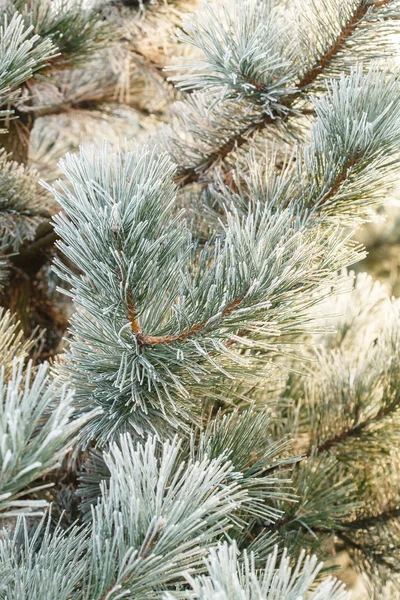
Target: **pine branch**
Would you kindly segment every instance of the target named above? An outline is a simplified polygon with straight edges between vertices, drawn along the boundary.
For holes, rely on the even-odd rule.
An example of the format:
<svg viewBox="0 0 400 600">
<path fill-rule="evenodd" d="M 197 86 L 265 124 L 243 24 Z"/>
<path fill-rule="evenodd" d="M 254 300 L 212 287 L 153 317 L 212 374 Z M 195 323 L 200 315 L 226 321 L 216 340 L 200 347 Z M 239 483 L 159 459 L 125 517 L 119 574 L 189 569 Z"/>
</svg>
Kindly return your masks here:
<svg viewBox="0 0 400 600">
<path fill-rule="evenodd" d="M 350 172 L 353 167 L 357 165 L 360 157 L 356 155 L 354 158 L 350 158 L 347 162 L 343 167 L 342 170 L 330 184 L 330 189 L 318 202 L 318 209 L 320 209 L 324 204 L 328 204 L 332 199 L 334 199 L 341 186 L 348 178 Z"/>
<path fill-rule="evenodd" d="M 344 586 L 332 580 L 319 582 L 317 559 L 298 552 L 302 544 L 324 555 L 327 539 L 337 535 L 368 574 L 375 559 L 380 573 L 397 572 L 400 534 L 397 476 L 392 469 L 378 492 L 383 464 L 394 456 L 400 418 L 400 306 L 360 277 L 357 292 L 335 308 L 352 307 L 338 322 L 338 333 L 319 335 L 332 321 L 325 302 L 319 315 L 316 306 L 331 293 L 343 291 L 338 271 L 361 256 L 341 227 L 367 220 L 369 207 L 380 202 L 399 172 L 400 114 L 399 78 L 377 69 L 352 68 L 337 76 L 356 38 L 394 0 L 346 0 L 341 13 L 338 0 L 332 0 L 307 41 L 297 38 L 288 50 L 296 58 L 289 65 L 274 48 L 285 48 L 286 38 L 279 39 L 281 17 L 271 12 L 271 39 L 257 18 L 276 2 L 235 0 L 232 29 L 208 10 L 216 43 L 204 72 L 183 84 L 214 91 L 208 104 L 189 95 L 196 123 L 188 128 L 187 156 L 182 132 L 183 170 L 177 171 L 168 154 L 139 147 L 131 152 L 85 151 L 61 162 L 64 179 L 51 188 L 63 210 L 54 219 L 54 230 L 41 206 L 34 215 L 47 220 L 9 264 L 22 267 L 32 283 L 45 252 L 54 239 L 67 260 L 55 259 L 55 271 L 67 285 L 75 307 L 67 355 L 53 367 L 69 383 L 64 386 L 47 375 L 47 366 L 24 365 L 26 350 L 9 317 L 0 311 L 0 353 L 4 354 L 0 398 L 0 509 L 9 513 L 43 508 L 48 476 L 73 442 L 79 450 L 96 446 L 83 469 L 79 491 L 73 490 L 75 511 L 81 498 L 83 528 L 64 532 L 49 519 L 31 532 L 28 521 L 18 521 L 15 533 L 4 531 L 0 538 L 0 596 L 69 600 L 106 600 L 112 597 L 214 600 L 243 598 L 345 600 Z M 268 125 L 287 126 L 310 91 L 320 91 L 319 77 L 333 75 L 325 94 L 314 100 L 315 118 L 309 145 L 298 147 L 283 161 L 280 147 L 264 163 L 256 143 L 249 158 L 241 152 L 229 186 L 221 173 L 208 188 L 217 215 L 208 240 L 199 237 L 180 211 L 179 186 L 195 181 Z M 48 0 L 28 0 L 38 11 L 25 17 L 65 45 L 60 68 L 85 55 L 83 15 L 63 15 L 56 6 L 39 17 Z M 58 106 L 90 109 L 113 88 L 114 80 L 102 90 L 107 70 L 93 83 L 81 73 L 53 81 L 53 98 L 71 98 Z M 311 324 L 322 347 L 307 376 L 296 372 L 307 368 L 294 355 L 299 347 L 308 359 Z M 0 187 L 0 197 L 22 217 L 31 217 L 25 192 L 18 199 L 13 187 Z M 32 119 L 43 110 L 59 110 L 33 99 L 15 106 Z M 302 457 L 293 458 L 284 429 L 288 431 Z M 36 99 L 45 98 L 46 85 L 36 80 Z M 288 545 L 294 553 L 273 549 L 276 539 Z M 10 181 L 28 173 L 13 166 Z M 287 380 L 274 372 L 282 367 L 292 370 Z M 73 89 L 83 92 L 74 105 Z M 369 291 L 371 298 L 360 301 L 360 293 Z M 76 464 L 70 480 L 77 486 Z M 388 489 L 389 503 L 380 502 Z"/>
<path fill-rule="evenodd" d="M 293 543 L 297 544 L 296 539 L 300 537 L 314 541 L 316 545 L 320 546 L 331 531 L 345 531 L 347 522 L 354 518 L 355 510 L 360 507 L 357 497 L 357 486 L 352 480 L 352 476 L 345 472 L 340 462 L 333 455 L 319 455 L 315 450 L 310 456 L 302 459 L 294 469 L 292 477 L 293 490 L 297 497 L 297 502 L 292 503 L 282 502 L 277 505 L 283 512 L 282 517 L 267 526 L 270 534 L 277 534 L 283 539 L 294 537 Z M 317 539 L 316 534 L 320 534 Z"/>
<path fill-rule="evenodd" d="M 71 4 L 66 0 L 61 0 L 55 7 L 46 0 L 10 0 L 6 7 L 6 12 L 11 16 L 19 14 L 28 28 L 36 33 L 35 39 L 40 38 L 46 40 L 51 40 L 58 50 L 47 66 L 50 71 L 70 68 L 88 60 L 94 53 L 112 41 L 113 29 L 102 19 L 103 3 L 97 0 L 90 5 L 86 5 L 82 0 L 75 0 Z"/>
<path fill-rule="evenodd" d="M 397 304 L 387 298 L 378 305 L 369 304 L 370 315 L 366 312 L 360 330 L 349 331 L 347 338 L 341 338 L 342 347 L 330 349 L 321 350 L 318 357 L 318 365 L 305 387 L 305 408 L 304 417 L 310 439 L 310 445 L 307 454 L 328 452 L 333 449 L 340 459 L 346 462 L 346 453 L 359 451 L 360 456 L 376 447 L 377 452 L 376 461 L 379 462 L 390 432 L 396 437 L 400 405 L 400 396 L 398 392 L 398 379 L 399 375 L 398 350 L 400 345 L 399 330 L 399 312 Z M 355 352 L 361 341 L 364 346 L 364 350 Z M 360 327 L 356 322 L 354 326 Z"/>
<path fill-rule="evenodd" d="M 140 345 L 147 346 L 158 344 L 168 344 L 178 342 L 182 342 L 198 333 L 207 327 L 211 322 L 211 318 L 198 324 L 194 324 L 189 328 L 176 335 L 154 336 L 150 336 L 145 334 L 140 326 L 136 312 L 133 307 L 132 298 L 128 298 L 128 313 L 133 332 L 136 336 Z M 221 319 L 229 315 L 239 308 L 241 303 L 245 297 L 248 289 L 244 294 L 230 302 L 221 312 Z"/>
<path fill-rule="evenodd" d="M 172 600 L 180 598 L 202 600 L 234 600 L 256 598 L 265 598 L 269 600 L 287 600 L 306 597 L 312 600 L 345 600 L 349 598 L 344 586 L 333 578 L 329 578 L 315 586 L 315 581 L 322 566 L 315 556 L 306 556 L 302 550 L 297 562 L 291 567 L 291 558 L 285 548 L 282 555 L 278 560 L 278 546 L 268 556 L 263 569 L 257 569 L 254 554 L 244 551 L 241 557 L 236 546 L 225 543 L 212 550 L 204 561 L 208 572 L 204 575 L 193 575 L 189 572 L 185 573 L 185 577 L 191 589 L 186 595 L 167 593 L 162 600 Z"/>
<path fill-rule="evenodd" d="M 14 359 L 12 370 L 8 379 L 3 366 L 0 381 L 0 431 L 2 435 L 2 445 L 0 455 L 1 472 L 0 481 L 0 510 L 4 516 L 13 516 L 21 512 L 30 511 L 34 514 L 41 514 L 42 509 L 47 506 L 47 501 L 31 499 L 22 501 L 21 497 L 47 487 L 44 483 L 32 488 L 32 484 L 57 467 L 67 451 L 78 430 L 86 422 L 85 418 L 73 419 L 72 394 L 66 387 L 51 381 L 48 375 L 48 365 L 41 365 L 35 374 L 31 363 L 24 365 L 23 359 Z"/>
<path fill-rule="evenodd" d="M 79 308 L 76 317 L 68 377 L 75 371 L 78 402 L 86 403 L 99 393 L 107 406 L 116 393 L 119 399 L 107 408 L 113 411 L 116 419 L 107 417 L 108 427 L 99 429 L 99 436 L 105 435 L 109 428 L 135 416 L 141 426 L 155 428 L 156 408 L 161 400 L 163 407 L 162 418 L 176 422 L 178 414 L 189 415 L 184 406 L 196 402 L 190 391 L 207 372 L 211 382 L 227 372 L 230 358 L 232 372 L 244 357 L 235 347 L 261 345 L 282 326 L 282 334 L 296 328 L 306 310 L 309 289 L 318 287 L 319 278 L 334 274 L 341 261 L 354 260 L 354 251 L 338 232 L 302 227 L 292 220 L 290 213 L 271 213 L 269 206 L 261 207 L 242 220 L 236 212 L 228 213 L 226 226 L 215 242 L 198 250 L 179 217 L 172 214 L 172 207 L 176 199 L 173 168 L 165 156 L 157 157 L 142 149 L 136 153 L 116 154 L 112 161 L 101 166 L 107 154 L 89 156 L 82 151 L 79 157 L 68 157 L 64 165 L 71 185 L 52 189 L 68 214 L 55 216 L 56 232 L 63 238 L 58 247 L 86 274 L 84 280 L 57 261 L 57 272 L 72 285 L 72 293 Z M 91 380 L 100 363 L 92 360 L 93 346 L 84 341 L 97 330 L 95 344 L 111 377 L 92 387 Z M 121 371 L 116 362 L 128 360 L 130 366 Z M 117 388 L 111 381 L 122 376 L 124 384 Z M 131 402 L 147 408 L 131 412 Z M 123 338 L 115 331 L 115 318 L 117 317 Z M 104 167 L 109 171 L 108 184 L 104 179 Z M 106 258 L 110 273 L 101 266 Z M 120 177 L 121 170 L 126 173 L 126 184 Z M 112 315 L 104 306 L 113 306 L 115 311 Z M 155 411 L 151 418 L 147 411 L 152 405 Z M 133 377 L 137 363 L 142 367 Z M 245 332 L 245 337 L 238 337 L 238 332 Z M 134 379 L 127 379 L 128 369 Z M 122 187 L 113 188 L 119 180 Z M 175 404 L 179 398 L 181 409 Z"/>
<path fill-rule="evenodd" d="M 249 142 L 249 139 L 254 136 L 265 128 L 275 123 L 276 118 L 269 115 L 264 115 L 260 121 L 245 127 L 233 136 L 209 155 L 202 163 L 201 170 L 196 167 L 181 167 L 177 180 L 178 186 L 183 187 L 201 181 L 203 174 L 219 162 L 224 161 L 231 152 L 240 148 Z"/>
<path fill-rule="evenodd" d="M 181 187 L 200 181 L 205 173 L 218 163 L 224 161 L 230 153 L 248 143 L 250 139 L 267 127 L 281 121 L 287 121 L 293 113 L 295 103 L 303 94 L 318 78 L 332 61 L 339 55 L 353 35 L 364 18 L 372 9 L 378 9 L 390 4 L 394 0 L 382 0 L 372 3 L 361 0 L 359 5 L 328 50 L 319 57 L 318 62 L 307 71 L 296 85 L 296 89 L 287 96 L 282 98 L 278 109 L 271 108 L 268 112 L 262 112 L 259 118 L 251 118 L 248 123 L 231 135 L 227 135 L 223 144 L 213 151 L 203 160 L 200 167 L 189 167 L 181 166 L 178 182 Z"/>
<path fill-rule="evenodd" d="M 392 403 L 380 409 L 377 414 L 354 426 L 353 428 L 345 430 L 336 436 L 326 440 L 321 444 L 315 446 L 311 446 L 307 451 L 306 456 L 310 456 L 314 451 L 318 453 L 326 452 L 339 445 L 343 444 L 352 439 L 360 439 L 370 426 L 377 424 L 393 413 L 399 410 L 399 398 L 396 398 Z"/>
<path fill-rule="evenodd" d="M 75 526 L 66 531 L 62 530 L 59 522 L 54 528 L 50 514 L 43 517 L 39 524 L 33 524 L 20 517 L 17 522 L 14 531 L 4 528 L 0 541 L 0 596 L 7 598 L 27 598 L 41 600 L 78 600 L 82 597 L 79 588 L 87 568 L 88 531 Z"/>
<path fill-rule="evenodd" d="M 0 104 L 1 108 L 16 101 L 20 94 L 18 87 L 33 76 L 35 72 L 44 68 L 57 54 L 57 49 L 49 39 L 41 40 L 39 36 L 34 34 L 32 25 L 26 27 L 21 15 L 15 14 L 9 19 L 6 11 L 3 16 L 0 28 L 0 48 L 1 52 L 0 65 Z"/>
<path fill-rule="evenodd" d="M 49 219 L 51 214 L 47 206 L 49 198 L 37 184 L 38 175 L 36 171 L 10 160 L 8 155 L 0 149 L 0 232 L 4 245 L 15 251 L 24 243 L 32 239 L 39 224 L 45 219 Z"/>
<path fill-rule="evenodd" d="M 238 484 L 247 491 L 248 499 L 242 507 L 240 515 L 245 522 L 249 522 L 249 516 L 254 518 L 258 522 L 273 522 L 282 517 L 282 511 L 276 507 L 277 501 L 296 502 L 296 498 L 293 494 L 289 474 L 295 464 L 299 461 L 299 457 L 293 457 L 289 455 L 290 439 L 271 440 L 269 434 L 272 425 L 270 416 L 265 412 L 258 412 L 254 407 L 240 411 L 236 410 L 225 415 L 220 412 L 208 423 L 204 430 L 199 433 L 197 439 L 193 434 L 190 444 L 190 454 L 193 460 L 200 460 L 206 456 L 210 458 L 217 458 L 222 452 L 231 460 L 236 472 L 242 474 Z"/>
<path fill-rule="evenodd" d="M 369 2 L 362 0 L 359 6 L 355 11 L 333 44 L 328 49 L 325 53 L 321 55 L 318 61 L 301 79 L 297 85 L 300 91 L 308 87 L 323 71 L 326 67 L 345 47 L 349 40 L 354 34 L 362 20 L 371 9 L 377 9 L 390 4 L 394 0 L 381 0 Z"/>
<path fill-rule="evenodd" d="M 244 216 L 249 214 L 257 204 L 268 205 L 279 211 L 290 208 L 293 212 L 293 218 L 301 220 L 305 226 L 309 223 L 320 223 L 323 227 L 337 223 L 351 227 L 374 218 L 373 208 L 379 207 L 393 188 L 400 166 L 398 155 L 398 145 L 400 141 L 400 121 L 396 116 L 400 107 L 398 91 L 399 79 L 375 68 L 363 73 L 360 68 L 356 68 L 347 76 L 342 75 L 328 84 L 325 96 L 319 99 L 313 98 L 316 120 L 311 128 L 310 145 L 296 146 L 291 152 L 284 155 L 271 144 L 266 144 L 266 150 L 254 148 L 247 154 L 238 158 L 227 183 L 224 170 L 217 171 L 213 184 L 203 196 L 210 206 L 208 220 L 213 219 L 217 230 L 224 210 L 232 205 Z"/>
<path fill-rule="evenodd" d="M 155 438 L 149 438 L 145 444 L 134 444 L 131 437 L 127 435 L 120 438 L 120 444 L 112 444 L 110 450 L 104 457 L 110 470 L 110 479 L 108 485 L 102 484 L 102 498 L 93 511 L 93 527 L 89 547 L 91 561 L 87 573 L 86 583 L 83 587 L 82 600 L 102 600 L 114 592 L 128 592 L 138 598 L 155 595 L 157 591 L 182 580 L 181 572 L 187 568 L 198 568 L 201 564 L 207 545 L 212 545 L 229 527 L 229 519 L 247 498 L 245 492 L 239 489 L 236 481 L 226 482 L 233 469 L 224 456 L 214 460 L 204 459 L 195 463 L 190 460 L 186 463 L 182 462 L 180 450 L 181 443 L 176 438 L 159 446 Z"/>
</svg>

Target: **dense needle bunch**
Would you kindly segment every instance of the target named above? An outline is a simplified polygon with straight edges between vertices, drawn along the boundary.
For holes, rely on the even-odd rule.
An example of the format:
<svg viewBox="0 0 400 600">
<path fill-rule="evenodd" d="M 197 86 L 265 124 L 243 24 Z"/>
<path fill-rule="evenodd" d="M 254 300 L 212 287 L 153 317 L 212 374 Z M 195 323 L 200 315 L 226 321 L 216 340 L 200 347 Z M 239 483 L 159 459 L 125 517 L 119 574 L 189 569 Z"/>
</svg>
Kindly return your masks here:
<svg viewBox="0 0 400 600">
<path fill-rule="evenodd" d="M 400 10 L 399 0 L 208 0 L 204 2 L 7 0 L 0 12 L 0 105 L 3 128 L 0 156 L 0 279 L 3 307 L 0 311 L 0 512 L 0 598 L 51 600 L 174 600 L 346 600 L 352 592 L 331 573 L 337 555 L 346 556 L 363 581 L 368 598 L 398 598 L 400 593 L 400 306 L 383 285 L 350 270 L 366 253 L 351 231 L 373 219 L 399 176 L 400 114 L 400 76 L 394 65 Z M 95 122 L 94 145 L 77 146 Z M 48 332 L 39 331 L 46 309 Z M 104 131 L 111 140 L 98 143 Z M 68 299 L 61 302 L 56 285 Z"/>
</svg>

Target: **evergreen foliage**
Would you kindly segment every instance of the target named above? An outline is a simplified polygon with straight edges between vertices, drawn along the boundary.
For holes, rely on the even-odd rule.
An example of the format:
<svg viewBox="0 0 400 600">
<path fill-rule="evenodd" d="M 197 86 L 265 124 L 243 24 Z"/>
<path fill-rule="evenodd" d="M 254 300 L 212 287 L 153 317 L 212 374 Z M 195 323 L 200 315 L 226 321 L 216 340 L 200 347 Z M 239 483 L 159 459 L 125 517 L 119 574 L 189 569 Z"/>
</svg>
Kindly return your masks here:
<svg viewBox="0 0 400 600">
<path fill-rule="evenodd" d="M 367 274 L 355 275 L 350 268 L 366 254 L 350 231 L 373 219 L 399 176 L 400 118 L 400 77 L 393 65 L 400 12 L 399 0 L 208 0 L 200 6 L 186 2 L 94 2 L 38 0 L 8 0 L 1 8 L 0 47 L 0 104 L 3 128 L 0 156 L 0 283 L 3 287 L 0 322 L 0 598 L 80 600 L 152 599 L 243 600 L 344 600 L 352 597 L 331 559 L 345 552 L 366 583 L 368 597 L 398 599 L 400 546 L 400 303 Z M 179 23 L 175 42 L 165 43 L 165 56 L 155 56 L 145 40 L 168 14 L 167 35 Z M 110 141 L 76 150 L 77 142 L 94 124 L 102 131 L 118 131 Z M 56 322 L 62 307 L 73 313 L 62 353 L 57 346 Z M 46 307 L 51 314 L 50 333 L 39 331 Z M 164 69 L 175 49 L 180 58 L 167 73 Z M 127 140 L 114 145 L 121 123 Z M 55 290 L 57 284 L 68 300 L 62 305 Z"/>
<path fill-rule="evenodd" d="M 3 107 L 19 97 L 19 86 L 31 78 L 33 74 L 43 68 L 49 60 L 56 55 L 57 50 L 50 39 L 42 39 L 37 35 L 33 35 L 33 25 L 26 27 L 22 16 L 16 12 L 11 19 L 4 12 L 2 16 L 1 35 L 1 68 L 0 93 L 1 103 Z"/>
<path fill-rule="evenodd" d="M 316 559 L 307 557 L 302 566 L 304 556 L 300 557 L 296 566 L 292 572 L 289 559 L 285 550 L 279 564 L 277 564 L 277 547 L 270 555 L 261 578 L 255 567 L 254 555 L 248 556 L 244 551 L 243 562 L 239 562 L 235 545 L 229 546 L 225 543 L 217 549 L 212 549 L 206 563 L 208 575 L 195 578 L 187 574 L 187 580 L 194 590 L 195 597 L 200 600 L 233 599 L 238 600 L 247 598 L 277 600 L 283 596 L 292 599 L 303 597 L 305 593 L 309 592 L 312 584 L 321 566 L 316 564 Z M 343 586 L 328 579 L 307 596 L 312 600 L 343 600 L 349 596 L 344 590 Z M 165 598 L 166 600 L 176 597 L 169 594 Z"/>
</svg>

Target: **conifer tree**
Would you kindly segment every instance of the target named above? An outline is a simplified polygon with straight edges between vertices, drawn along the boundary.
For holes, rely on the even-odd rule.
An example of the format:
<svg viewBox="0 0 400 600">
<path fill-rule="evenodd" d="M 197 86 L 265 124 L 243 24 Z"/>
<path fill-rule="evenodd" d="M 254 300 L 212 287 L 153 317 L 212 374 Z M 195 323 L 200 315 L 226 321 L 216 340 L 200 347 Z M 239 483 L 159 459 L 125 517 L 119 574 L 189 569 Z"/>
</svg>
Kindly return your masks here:
<svg viewBox="0 0 400 600">
<path fill-rule="evenodd" d="M 207 0 L 198 7 L 186 2 L 94 3 L 10 0 L 1 8 L 0 51 L 0 98 L 3 123 L 0 184 L 1 280 L 4 304 L 0 312 L 0 598 L 80 600 L 152 599 L 243 600 L 344 600 L 352 595 L 333 568 L 333 558 L 345 551 L 365 583 L 367 598 L 400 598 L 400 305 L 381 284 L 350 269 L 366 254 L 352 232 L 372 219 L 400 175 L 400 78 L 395 62 L 400 6 L 399 0 Z M 55 352 L 55 323 L 46 334 L 32 302 L 42 272 L 51 288 L 56 280 L 72 307 L 64 353 Z M 77 148 L 65 124 L 83 123 L 82 112 L 90 123 L 126 124 L 126 139 Z M 179 60 L 146 51 L 145 30 L 157 35 L 167 14 Z M 151 134 L 129 135 L 132 115 L 141 122 L 153 121 Z M 59 179 L 51 159 L 69 149 L 58 165 Z M 43 347 L 57 355 L 47 364 Z M 48 148 L 41 168 L 40 146 Z M 123 67 L 112 66 L 113 52 Z"/>
</svg>

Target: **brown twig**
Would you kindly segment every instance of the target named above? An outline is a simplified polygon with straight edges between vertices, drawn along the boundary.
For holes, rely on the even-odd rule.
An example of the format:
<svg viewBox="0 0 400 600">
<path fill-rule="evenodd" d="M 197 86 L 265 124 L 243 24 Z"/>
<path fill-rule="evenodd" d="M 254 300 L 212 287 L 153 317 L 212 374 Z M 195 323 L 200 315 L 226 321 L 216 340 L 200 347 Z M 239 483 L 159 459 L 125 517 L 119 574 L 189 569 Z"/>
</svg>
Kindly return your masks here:
<svg viewBox="0 0 400 600">
<path fill-rule="evenodd" d="M 207 326 L 210 320 L 210 318 L 200 323 L 194 325 L 189 328 L 185 329 L 180 333 L 175 335 L 155 336 L 147 335 L 142 329 L 139 323 L 137 313 L 134 307 L 131 295 L 128 300 L 128 313 L 131 326 L 133 332 L 137 338 L 140 345 L 144 346 L 148 346 L 160 344 L 168 344 L 176 342 L 180 342 L 196 334 Z M 244 293 L 242 296 L 232 301 L 221 313 L 221 319 L 232 313 L 240 304 L 246 295 Z"/>
<path fill-rule="evenodd" d="M 386 417 L 389 416 L 392 411 L 399 407 L 399 398 L 396 397 L 396 399 L 380 409 L 376 415 L 367 419 L 351 428 L 346 430 L 315 447 L 311 447 L 307 452 L 306 456 L 309 457 L 313 451 L 317 451 L 319 453 L 327 451 L 333 447 L 342 443 L 349 439 L 360 435 L 371 425 L 382 420 Z"/>
<path fill-rule="evenodd" d="M 326 204 L 335 196 L 339 189 L 341 185 L 347 178 L 350 170 L 358 163 L 360 157 L 357 153 L 342 169 L 342 170 L 337 177 L 333 183 L 329 191 L 323 197 L 318 204 L 320 206 Z"/>
<path fill-rule="evenodd" d="M 317 64 L 312 67 L 303 77 L 297 85 L 301 89 L 308 87 L 318 76 L 323 70 L 338 54 L 343 48 L 348 40 L 354 33 L 358 25 L 370 8 L 377 8 L 386 4 L 392 0 L 385 0 L 382 2 L 376 2 L 370 5 L 364 2 L 360 5 L 335 41 L 320 58 Z"/>
<path fill-rule="evenodd" d="M 285 104 L 285 108 L 289 109 L 291 107 L 302 91 L 313 83 L 330 62 L 338 55 L 357 28 L 360 22 L 370 9 L 380 8 L 388 4 L 394 0 L 380 0 L 370 4 L 363 2 L 354 13 L 336 40 L 320 58 L 318 62 L 303 76 L 296 86 L 298 91 L 288 98 Z M 253 135 L 259 132 L 269 125 L 275 122 L 279 117 L 285 121 L 290 114 L 288 110 L 283 117 L 279 113 L 274 114 L 262 115 L 259 120 L 250 126 L 246 126 L 225 143 L 213 152 L 210 155 L 200 168 L 190 167 L 184 169 L 179 177 L 178 182 L 181 187 L 197 182 L 200 180 L 204 172 L 211 168 L 218 161 L 222 161 L 235 149 L 242 147 L 248 140 Z"/>
</svg>

